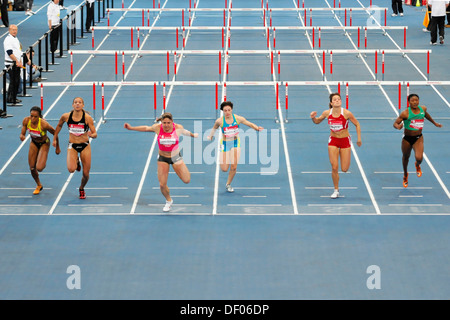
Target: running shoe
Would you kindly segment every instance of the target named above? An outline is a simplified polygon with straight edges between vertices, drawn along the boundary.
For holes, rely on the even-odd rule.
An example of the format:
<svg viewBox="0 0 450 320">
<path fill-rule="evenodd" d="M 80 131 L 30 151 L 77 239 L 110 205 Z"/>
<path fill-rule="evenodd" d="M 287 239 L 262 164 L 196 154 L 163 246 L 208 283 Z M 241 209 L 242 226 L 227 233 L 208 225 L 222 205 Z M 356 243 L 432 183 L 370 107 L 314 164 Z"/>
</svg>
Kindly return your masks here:
<svg viewBox="0 0 450 320">
<path fill-rule="evenodd" d="M 37 186 L 33 193 L 34 195 L 38 195 L 40 192 L 41 190 L 42 192 L 43 186 L 41 185 L 39 186 Z"/>
<path fill-rule="evenodd" d="M 439 37 L 440 41 L 440 44 L 443 45 L 444 43 L 444 37 L 442 36 Z"/>
<path fill-rule="evenodd" d="M 333 194 L 331 196 L 330 195 L 331 199 L 335 199 L 339 197 L 339 191 L 338 190 L 334 190 Z"/>
<path fill-rule="evenodd" d="M 226 184 L 226 188 L 227 192 L 231 192 L 230 193 L 234 192 L 234 190 L 231 186 L 230 184 Z"/>
<path fill-rule="evenodd" d="M 80 188 L 79 193 L 79 199 L 86 199 L 86 195 L 84 189 L 82 191 Z"/>
<path fill-rule="evenodd" d="M 408 173 L 407 175 L 403 177 L 403 184 L 404 188 L 407 188 L 408 186 Z"/>
<path fill-rule="evenodd" d="M 415 165 L 416 169 L 416 173 L 418 177 L 421 177 L 422 175 L 422 171 L 420 166 L 416 161 Z"/>
<path fill-rule="evenodd" d="M 398 15 L 394 13 L 390 15 L 393 17 L 396 17 Z"/>
<path fill-rule="evenodd" d="M 76 170 L 79 171 L 81 170 L 81 164 L 79 158 L 77 162 L 77 166 Z"/>
<path fill-rule="evenodd" d="M 163 206 L 163 211 L 166 212 L 170 211 L 173 203 L 173 200 L 169 201 L 166 201 L 166 203 L 164 207 Z"/>
<path fill-rule="evenodd" d="M 404 16 L 404 14 L 402 13 L 400 13 L 400 16 Z"/>
</svg>

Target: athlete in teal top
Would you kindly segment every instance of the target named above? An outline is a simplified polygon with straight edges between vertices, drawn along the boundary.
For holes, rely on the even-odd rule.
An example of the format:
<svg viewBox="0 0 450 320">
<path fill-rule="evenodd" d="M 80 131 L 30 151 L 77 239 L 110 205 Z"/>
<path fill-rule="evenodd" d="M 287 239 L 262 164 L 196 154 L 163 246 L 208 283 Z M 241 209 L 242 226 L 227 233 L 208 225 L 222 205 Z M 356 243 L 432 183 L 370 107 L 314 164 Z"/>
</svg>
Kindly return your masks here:
<svg viewBox="0 0 450 320">
<path fill-rule="evenodd" d="M 223 113 L 222 117 L 218 118 L 215 122 L 208 139 L 211 140 L 219 126 L 222 130 L 222 139 L 220 143 L 221 152 L 220 155 L 220 166 L 222 171 L 225 172 L 229 170 L 228 178 L 226 184 L 226 190 L 229 192 L 234 192 L 234 190 L 231 186 L 231 183 L 236 173 L 237 165 L 239 161 L 241 149 L 240 147 L 239 132 L 239 124 L 244 124 L 257 131 L 262 131 L 263 128 L 247 120 L 241 116 L 233 114 L 233 103 L 229 101 L 225 101 L 221 104 L 220 108 Z"/>
<path fill-rule="evenodd" d="M 437 127 L 442 127 L 442 125 L 434 121 L 427 111 L 426 106 L 419 106 L 419 96 L 416 94 L 411 94 L 408 96 L 409 108 L 401 112 L 399 116 L 394 123 L 394 128 L 400 130 L 404 127 L 404 133 L 401 147 L 403 155 L 402 159 L 403 169 L 404 170 L 403 185 L 406 189 L 408 185 L 408 172 L 407 168 L 411 151 L 414 150 L 416 160 L 415 164 L 417 177 L 421 177 L 422 173 L 420 165 L 423 159 L 424 145 L 422 131 L 424 124 L 424 120 L 425 118 L 435 125 Z"/>
</svg>

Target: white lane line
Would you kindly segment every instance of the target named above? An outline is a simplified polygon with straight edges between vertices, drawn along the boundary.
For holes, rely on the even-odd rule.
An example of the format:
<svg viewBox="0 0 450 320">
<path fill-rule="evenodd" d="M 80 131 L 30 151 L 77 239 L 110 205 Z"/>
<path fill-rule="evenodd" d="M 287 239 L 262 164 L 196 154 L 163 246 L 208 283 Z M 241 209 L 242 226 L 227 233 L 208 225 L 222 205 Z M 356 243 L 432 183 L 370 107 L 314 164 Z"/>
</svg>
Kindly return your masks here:
<svg viewBox="0 0 450 320">
<path fill-rule="evenodd" d="M 424 196 L 422 195 L 399 195 L 400 198 L 421 198 Z"/>
<path fill-rule="evenodd" d="M 254 190 L 278 190 L 281 188 L 279 187 L 234 187 L 232 188 L 237 189 Z"/>
<path fill-rule="evenodd" d="M 300 173 L 305 174 L 331 174 L 331 171 L 303 171 Z M 345 172 L 339 171 L 340 174 L 350 174 L 351 172 L 349 171 Z"/>
<path fill-rule="evenodd" d="M 123 204 L 68 204 L 69 207 L 114 207 L 123 206 Z"/>
<path fill-rule="evenodd" d="M 202 206 L 202 204 L 187 204 L 173 203 L 172 206 L 181 207 L 194 206 L 199 207 L 197 206 Z M 148 206 L 162 206 L 162 204 L 148 204 Z"/>
<path fill-rule="evenodd" d="M 387 204 L 390 206 L 400 206 L 405 207 L 405 206 L 409 207 L 422 206 L 422 207 L 425 206 L 444 206 L 441 204 Z"/>
<path fill-rule="evenodd" d="M 133 172 L 90 172 L 90 174 L 97 175 L 103 175 L 101 174 L 110 175 L 130 175 L 135 173 Z"/>
<path fill-rule="evenodd" d="M 0 207 L 39 207 L 43 205 L 40 204 L 28 204 L 30 205 L 24 204 L 0 204 Z"/>
<path fill-rule="evenodd" d="M 323 196 L 319 196 L 322 198 L 330 198 L 330 195 L 321 195 Z M 345 196 L 343 195 L 339 195 L 339 198 L 345 198 Z"/>
<path fill-rule="evenodd" d="M 9 194 L 8 198 L 32 198 L 32 196 L 10 196 Z"/>
<path fill-rule="evenodd" d="M 205 172 L 189 172 L 192 174 L 205 174 Z M 170 171 L 169 174 L 177 174 L 174 172 Z"/>
<path fill-rule="evenodd" d="M 305 187 L 305 189 L 330 189 L 334 190 L 334 187 Z M 358 187 L 339 187 L 339 189 L 358 189 Z"/>
<path fill-rule="evenodd" d="M 411 189 L 424 190 L 428 189 L 429 190 L 434 188 L 432 187 L 410 187 L 406 188 L 402 187 L 382 187 L 382 189 L 396 189 L 394 190 L 401 189 Z"/>
<path fill-rule="evenodd" d="M 337 204 L 339 205 L 333 204 L 308 204 L 308 206 L 321 207 L 331 207 L 335 208 L 351 206 L 363 206 L 363 204 Z"/>
<path fill-rule="evenodd" d="M 85 190 L 126 190 L 129 188 L 127 187 L 85 187 Z M 78 189 L 78 188 L 79 187 L 75 188 Z"/>
<path fill-rule="evenodd" d="M 283 205 L 281 204 L 227 204 L 227 206 L 242 207 L 280 207 Z"/>
<path fill-rule="evenodd" d="M 39 175 L 58 175 L 62 173 L 60 172 L 46 172 L 42 171 L 44 172 L 39 172 Z M 30 172 L 13 172 L 10 174 L 17 175 L 30 175 Z"/>
<path fill-rule="evenodd" d="M 170 187 L 171 191 L 172 189 L 176 190 L 174 189 L 183 190 L 189 190 L 193 189 L 198 190 L 202 190 L 205 188 L 203 187 Z M 157 187 L 152 187 L 153 190 L 158 189 L 158 190 L 161 188 Z"/>
<path fill-rule="evenodd" d="M 96 195 L 88 195 L 85 197 L 90 198 L 109 198 L 112 196 L 104 195 L 106 196 Z"/>
<path fill-rule="evenodd" d="M 268 197 L 264 195 L 260 196 L 248 196 L 245 195 L 241 197 L 248 198 L 265 198 Z"/>
<path fill-rule="evenodd" d="M 20 188 L 16 187 L 18 188 L 14 187 L 15 188 L 2 187 L 4 188 L 0 188 L 0 190 L 35 190 L 35 188 Z M 44 187 L 45 190 L 50 190 L 53 188 L 46 188 Z"/>
<path fill-rule="evenodd" d="M 245 172 L 237 171 L 236 174 L 251 174 L 268 175 L 274 175 L 278 173 L 279 172 L 263 172 L 259 171 L 255 172 Z"/>
</svg>

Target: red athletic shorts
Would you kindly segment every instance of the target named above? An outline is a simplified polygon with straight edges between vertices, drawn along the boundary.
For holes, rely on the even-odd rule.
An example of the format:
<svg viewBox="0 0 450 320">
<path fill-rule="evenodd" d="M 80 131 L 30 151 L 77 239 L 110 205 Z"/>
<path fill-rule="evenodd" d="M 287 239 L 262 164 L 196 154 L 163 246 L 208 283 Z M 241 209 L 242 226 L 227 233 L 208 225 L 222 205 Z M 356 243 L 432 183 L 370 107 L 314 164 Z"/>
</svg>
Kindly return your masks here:
<svg viewBox="0 0 450 320">
<path fill-rule="evenodd" d="M 330 136 L 329 139 L 328 145 L 331 146 L 335 146 L 339 148 L 350 148 L 351 146 L 351 140 L 350 136 L 343 138 L 338 138 Z"/>
</svg>

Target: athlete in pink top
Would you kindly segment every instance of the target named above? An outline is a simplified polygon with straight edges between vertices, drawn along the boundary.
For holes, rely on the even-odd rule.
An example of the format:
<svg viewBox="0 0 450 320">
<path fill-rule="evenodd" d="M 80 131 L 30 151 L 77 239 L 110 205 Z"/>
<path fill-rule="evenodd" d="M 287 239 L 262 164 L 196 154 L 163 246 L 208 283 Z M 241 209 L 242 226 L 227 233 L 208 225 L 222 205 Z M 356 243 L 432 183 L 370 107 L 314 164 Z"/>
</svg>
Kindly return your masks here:
<svg viewBox="0 0 450 320">
<path fill-rule="evenodd" d="M 166 200 L 166 204 L 163 209 L 164 212 L 170 211 L 173 201 L 170 195 L 170 191 L 167 184 L 170 166 L 171 165 L 178 176 L 184 183 L 188 184 L 190 181 L 190 173 L 180 154 L 179 145 L 179 136 L 182 135 L 198 138 L 198 133 L 192 133 L 185 129 L 184 129 L 182 125 L 174 123 L 173 120 L 172 114 L 166 112 L 159 118 L 158 118 L 156 123 L 151 126 L 138 126 L 134 127 L 127 123 L 123 124 L 125 129 L 144 132 L 154 132 L 157 134 L 157 138 L 159 149 L 157 173 L 161 191 Z"/>
<path fill-rule="evenodd" d="M 319 117 L 316 117 L 317 113 L 316 111 L 311 112 L 310 116 L 314 123 L 317 124 L 321 123 L 324 119 L 328 119 L 328 123 L 330 128 L 330 134 L 328 148 L 329 157 L 332 169 L 332 178 L 335 190 L 331 196 L 334 199 L 339 197 L 339 175 L 338 171 L 339 165 L 339 156 L 341 160 L 341 169 L 343 172 L 347 172 L 350 165 L 351 153 L 351 141 L 348 129 L 348 123 L 349 119 L 356 127 L 357 135 L 357 145 L 362 146 L 360 124 L 351 112 L 346 109 L 342 108 L 342 101 L 339 93 L 332 93 L 330 96 L 329 110 L 325 110 Z"/>
</svg>

